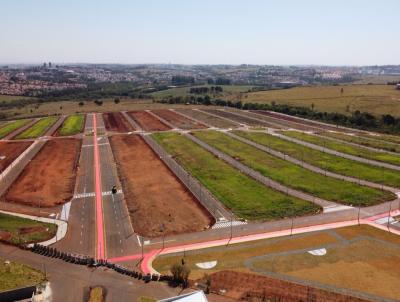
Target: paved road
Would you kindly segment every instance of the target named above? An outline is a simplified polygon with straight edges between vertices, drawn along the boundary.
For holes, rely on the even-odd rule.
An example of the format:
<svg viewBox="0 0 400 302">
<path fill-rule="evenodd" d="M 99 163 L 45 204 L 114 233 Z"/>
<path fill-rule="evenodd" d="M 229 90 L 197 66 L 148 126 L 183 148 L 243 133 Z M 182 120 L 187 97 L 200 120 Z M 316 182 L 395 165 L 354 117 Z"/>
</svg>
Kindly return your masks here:
<svg viewBox="0 0 400 302">
<path fill-rule="evenodd" d="M 50 136 L 54 135 L 54 134 L 62 124 L 65 120 L 66 118 L 65 114 L 64 116 L 62 116 L 45 132 L 44 136 Z"/>
<path fill-rule="evenodd" d="M 400 166 L 398 166 L 373 160 L 371 160 L 348 154 L 329 149 L 325 147 L 306 142 L 295 138 L 289 137 L 285 135 L 277 133 L 274 134 L 279 137 L 288 141 L 292 142 L 320 151 L 333 155 L 348 159 L 359 162 L 374 166 L 387 168 L 389 169 L 396 170 L 400 171 Z"/>
</svg>

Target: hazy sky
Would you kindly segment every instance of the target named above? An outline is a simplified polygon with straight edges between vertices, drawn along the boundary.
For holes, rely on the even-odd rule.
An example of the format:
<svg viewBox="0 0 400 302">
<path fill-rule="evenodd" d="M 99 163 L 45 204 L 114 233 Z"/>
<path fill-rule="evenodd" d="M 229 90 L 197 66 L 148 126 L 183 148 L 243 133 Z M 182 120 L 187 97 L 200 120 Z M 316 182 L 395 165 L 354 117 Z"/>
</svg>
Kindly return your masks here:
<svg viewBox="0 0 400 302">
<path fill-rule="evenodd" d="M 39 63 L 45 61 L 59 62 L 151 63 L 216 64 L 313 64 L 338 65 L 400 64 L 400 0 L 394 0 L 273 0 L 100 0 L 0 0 L 0 63 Z"/>
</svg>

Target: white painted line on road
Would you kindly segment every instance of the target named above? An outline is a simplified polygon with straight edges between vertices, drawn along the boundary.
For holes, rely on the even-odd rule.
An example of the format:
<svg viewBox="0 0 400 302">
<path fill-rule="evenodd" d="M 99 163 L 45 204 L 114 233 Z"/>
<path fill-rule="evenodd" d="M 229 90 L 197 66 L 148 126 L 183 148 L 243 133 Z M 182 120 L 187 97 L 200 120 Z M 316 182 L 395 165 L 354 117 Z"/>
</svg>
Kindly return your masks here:
<svg viewBox="0 0 400 302">
<path fill-rule="evenodd" d="M 71 202 L 68 202 L 64 204 L 62 208 L 61 215 L 60 219 L 66 221 L 68 221 L 71 205 Z"/>
<path fill-rule="evenodd" d="M 72 198 L 76 199 L 90 197 L 95 197 L 95 192 L 88 192 L 86 193 L 79 193 L 73 196 L 75 197 Z M 104 191 L 106 192 L 102 192 L 102 196 L 107 196 L 112 195 L 112 192 L 110 191 Z M 117 194 L 122 194 L 122 190 L 120 189 L 121 190 L 117 190 Z"/>
<path fill-rule="evenodd" d="M 144 240 L 144 245 L 149 245 L 162 244 L 163 242 L 164 241 L 152 242 L 149 240 L 145 241 Z M 174 239 L 170 239 L 172 240 L 165 240 L 164 243 L 177 241 Z"/>
<path fill-rule="evenodd" d="M 88 145 L 82 145 L 82 148 L 88 147 L 92 147 L 95 145 L 91 144 L 86 144 Z M 109 143 L 101 143 L 99 144 L 98 145 L 98 146 L 109 145 Z"/>
<path fill-rule="evenodd" d="M 323 213 L 327 213 L 341 211 L 351 209 L 354 207 L 342 205 L 333 205 L 331 206 L 327 206 L 323 208 Z"/>
<path fill-rule="evenodd" d="M 138 243 L 140 247 L 142 246 L 139 236 L 140 235 L 136 235 Z"/>
<path fill-rule="evenodd" d="M 212 226 L 212 229 L 218 229 L 231 227 L 231 225 L 233 226 L 246 225 L 247 223 L 248 222 L 240 221 L 231 221 L 233 222 L 227 221 L 220 221 L 222 222 L 218 222 Z"/>
</svg>

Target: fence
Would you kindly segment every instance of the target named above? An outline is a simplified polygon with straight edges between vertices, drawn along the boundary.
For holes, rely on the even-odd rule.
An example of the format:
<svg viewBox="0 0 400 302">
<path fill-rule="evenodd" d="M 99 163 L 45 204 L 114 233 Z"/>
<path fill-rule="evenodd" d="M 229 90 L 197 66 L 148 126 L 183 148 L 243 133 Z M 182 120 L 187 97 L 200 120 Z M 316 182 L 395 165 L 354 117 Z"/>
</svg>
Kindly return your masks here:
<svg viewBox="0 0 400 302">
<path fill-rule="evenodd" d="M 148 135 L 142 135 L 144 140 L 160 158 L 173 172 L 180 180 L 190 191 L 197 199 L 214 217 L 217 221 L 221 221 L 231 219 L 232 215 L 228 210 L 224 208 L 222 204 L 206 189 L 188 172 L 183 169 L 163 148 Z"/>
</svg>

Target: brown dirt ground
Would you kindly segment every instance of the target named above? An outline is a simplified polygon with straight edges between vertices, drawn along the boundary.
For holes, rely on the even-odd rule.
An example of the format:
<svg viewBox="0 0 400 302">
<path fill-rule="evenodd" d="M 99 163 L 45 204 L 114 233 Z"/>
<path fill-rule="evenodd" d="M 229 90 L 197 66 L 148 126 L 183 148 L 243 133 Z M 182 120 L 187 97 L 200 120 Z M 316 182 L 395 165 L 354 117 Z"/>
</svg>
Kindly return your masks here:
<svg viewBox="0 0 400 302">
<path fill-rule="evenodd" d="M 6 168 L 25 150 L 33 143 L 31 142 L 0 142 L 0 158 L 5 155 L 5 159 L 0 159 L 0 172 L 4 170 Z"/>
<path fill-rule="evenodd" d="M 275 127 L 276 129 L 276 126 L 271 124 L 267 122 L 260 122 L 244 116 L 239 116 L 229 112 L 230 111 L 222 111 L 214 109 L 206 109 L 203 111 L 209 112 L 216 115 L 227 118 L 236 122 L 246 124 L 250 126 L 257 127 L 266 127 L 264 126 L 271 127 Z"/>
<path fill-rule="evenodd" d="M 75 183 L 76 169 L 78 162 L 81 145 L 81 140 L 73 139 L 58 139 L 48 141 L 41 150 L 25 168 L 21 174 L 9 189 L 5 196 L 6 201 L 12 203 L 19 203 L 32 206 L 51 207 L 66 202 L 72 198 Z"/>
<path fill-rule="evenodd" d="M 154 117 L 152 115 L 145 111 L 132 111 L 127 113 L 146 131 L 161 131 L 170 130 L 171 128 L 163 123 L 161 121 Z"/>
<path fill-rule="evenodd" d="M 230 271 L 221 271 L 210 276 L 211 280 L 211 290 L 216 293 L 220 293 L 221 290 L 225 290 L 225 296 L 235 299 L 246 301 L 266 301 L 270 300 L 275 301 L 295 302 L 302 301 L 328 301 L 335 302 L 339 301 L 356 302 L 367 301 L 367 300 L 356 298 L 342 294 L 333 293 L 320 289 L 268 277 L 246 273 Z"/>
<path fill-rule="evenodd" d="M 110 141 L 118 164 L 118 172 L 124 188 L 128 208 L 135 232 L 148 237 L 155 237 L 164 234 L 166 235 L 198 231 L 205 229 L 212 223 L 212 217 L 197 202 L 192 195 L 147 145 L 140 136 L 135 135 L 133 136 L 113 136 Z M 164 232 L 160 231 L 160 224 L 165 224 Z"/>
<path fill-rule="evenodd" d="M 184 129 L 201 129 L 208 128 L 204 125 L 188 119 L 172 111 L 165 109 L 159 109 L 157 110 L 152 110 L 152 112 L 169 122 L 179 128 Z"/>
<path fill-rule="evenodd" d="M 132 128 L 121 112 L 112 112 L 110 113 L 105 113 L 103 114 L 104 122 L 106 129 L 110 131 L 120 132 L 121 133 L 132 131 Z"/>
<path fill-rule="evenodd" d="M 9 241 L 11 238 L 11 233 L 8 231 L 0 230 L 0 241 L 5 242 Z"/>
</svg>

